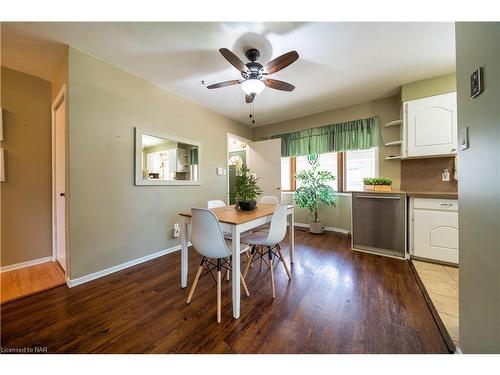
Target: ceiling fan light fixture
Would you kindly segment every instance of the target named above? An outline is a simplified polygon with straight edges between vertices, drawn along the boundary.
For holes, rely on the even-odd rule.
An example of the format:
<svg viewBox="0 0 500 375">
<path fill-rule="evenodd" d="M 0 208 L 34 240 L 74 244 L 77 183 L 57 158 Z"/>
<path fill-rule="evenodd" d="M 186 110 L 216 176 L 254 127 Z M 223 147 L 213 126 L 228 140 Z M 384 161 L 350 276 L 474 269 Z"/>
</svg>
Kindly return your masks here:
<svg viewBox="0 0 500 375">
<path fill-rule="evenodd" d="M 241 87 L 244 92 L 248 95 L 257 95 L 262 92 L 265 87 L 265 86 L 264 82 L 256 78 L 252 78 L 242 82 Z"/>
</svg>

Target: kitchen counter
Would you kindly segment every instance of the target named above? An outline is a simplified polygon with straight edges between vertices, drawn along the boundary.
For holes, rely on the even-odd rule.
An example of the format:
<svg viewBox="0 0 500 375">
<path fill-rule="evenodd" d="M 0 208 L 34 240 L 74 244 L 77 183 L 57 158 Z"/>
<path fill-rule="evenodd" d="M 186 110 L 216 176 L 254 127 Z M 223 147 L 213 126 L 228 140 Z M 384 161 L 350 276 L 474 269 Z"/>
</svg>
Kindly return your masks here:
<svg viewBox="0 0 500 375">
<path fill-rule="evenodd" d="M 458 199 L 458 193 L 456 192 L 423 192 L 419 191 L 417 192 L 407 191 L 406 193 L 408 197 L 417 198 L 427 198 L 448 199 Z"/>
</svg>

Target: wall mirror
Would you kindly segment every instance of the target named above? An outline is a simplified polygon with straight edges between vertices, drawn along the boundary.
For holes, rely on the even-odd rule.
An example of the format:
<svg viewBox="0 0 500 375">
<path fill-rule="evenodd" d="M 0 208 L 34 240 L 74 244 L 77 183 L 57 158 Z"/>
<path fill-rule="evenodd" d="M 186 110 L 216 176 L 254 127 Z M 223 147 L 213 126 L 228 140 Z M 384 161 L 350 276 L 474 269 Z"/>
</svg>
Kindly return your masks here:
<svg viewBox="0 0 500 375">
<path fill-rule="evenodd" d="M 200 166 L 201 144 L 197 142 L 155 132 L 136 127 L 135 132 L 135 185 L 200 185 Z"/>
</svg>

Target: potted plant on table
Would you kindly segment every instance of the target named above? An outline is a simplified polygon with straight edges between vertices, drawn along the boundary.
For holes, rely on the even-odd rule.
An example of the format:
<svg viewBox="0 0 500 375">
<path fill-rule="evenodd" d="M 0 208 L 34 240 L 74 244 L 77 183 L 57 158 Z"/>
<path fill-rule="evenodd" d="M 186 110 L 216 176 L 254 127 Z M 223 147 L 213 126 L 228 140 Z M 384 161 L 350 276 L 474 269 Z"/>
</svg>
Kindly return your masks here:
<svg viewBox="0 0 500 375">
<path fill-rule="evenodd" d="M 262 194 L 262 190 L 257 184 L 257 178 L 250 174 L 250 170 L 246 165 L 242 165 L 240 172 L 235 178 L 234 187 L 234 192 L 236 200 L 236 204 L 241 210 L 248 211 L 252 210 L 256 208 L 256 201 L 258 196 Z"/>
<path fill-rule="evenodd" d="M 390 178 L 384 177 L 375 177 L 371 178 L 364 178 L 363 180 L 364 186 L 364 190 L 368 191 L 383 192 L 388 192 L 392 191 L 392 181 Z"/>
<path fill-rule="evenodd" d="M 334 181 L 336 177 L 330 171 L 319 170 L 320 164 L 317 155 L 309 155 L 308 160 L 312 168 L 309 170 L 299 172 L 295 177 L 301 186 L 295 191 L 295 203 L 301 208 L 307 209 L 313 218 L 309 225 L 309 232 L 317 234 L 323 233 L 324 229 L 324 225 L 319 221 L 318 212 L 320 206 L 335 206 L 338 198 L 333 188 L 326 183 Z"/>
</svg>

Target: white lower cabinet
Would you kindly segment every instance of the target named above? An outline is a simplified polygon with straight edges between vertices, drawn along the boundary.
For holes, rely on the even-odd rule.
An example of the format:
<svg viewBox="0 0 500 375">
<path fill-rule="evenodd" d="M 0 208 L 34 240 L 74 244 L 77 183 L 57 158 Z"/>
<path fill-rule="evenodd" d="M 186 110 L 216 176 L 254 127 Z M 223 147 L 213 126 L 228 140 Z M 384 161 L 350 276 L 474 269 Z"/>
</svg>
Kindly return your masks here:
<svg viewBox="0 0 500 375">
<path fill-rule="evenodd" d="M 451 263 L 458 264 L 458 201 L 450 199 L 411 198 L 410 203 L 410 253 L 416 257 Z"/>
</svg>

